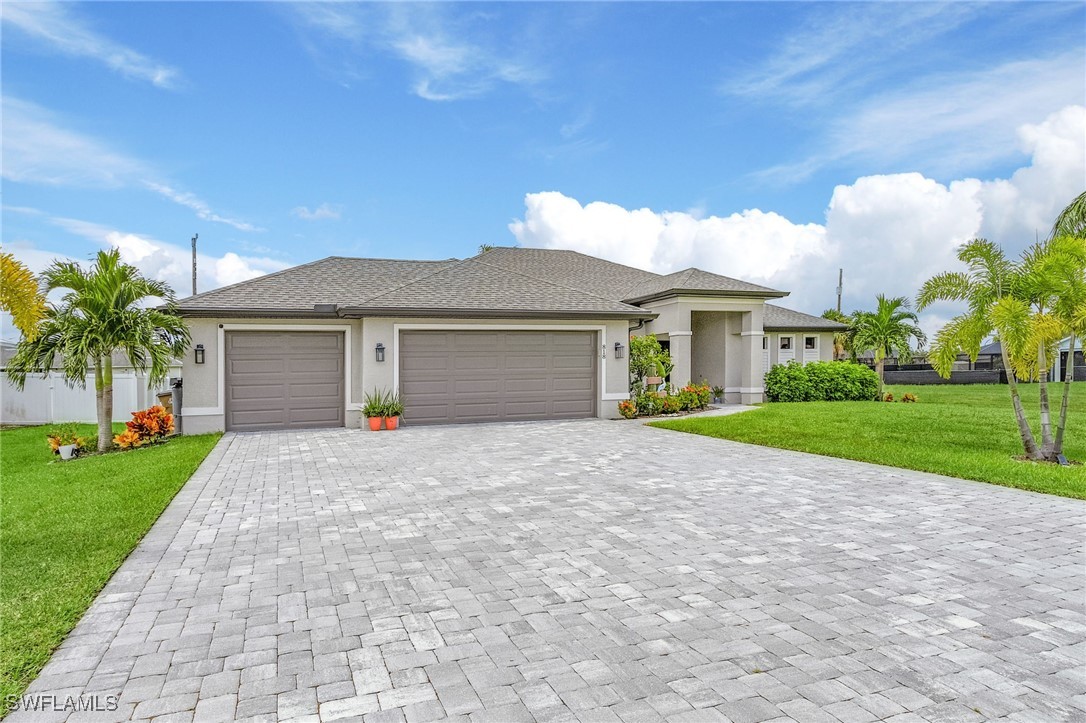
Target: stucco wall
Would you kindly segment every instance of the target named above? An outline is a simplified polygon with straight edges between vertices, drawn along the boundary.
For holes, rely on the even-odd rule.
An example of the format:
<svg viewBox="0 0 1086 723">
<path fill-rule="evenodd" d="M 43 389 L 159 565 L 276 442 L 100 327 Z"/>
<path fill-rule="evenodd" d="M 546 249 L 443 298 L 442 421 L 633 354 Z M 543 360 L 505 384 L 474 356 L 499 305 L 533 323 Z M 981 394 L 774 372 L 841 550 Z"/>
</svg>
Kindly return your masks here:
<svg viewBox="0 0 1086 723">
<path fill-rule="evenodd" d="M 818 337 L 818 361 L 833 361 L 833 332 L 820 332 L 800 330 L 776 330 L 765 333 L 769 341 L 770 363 L 771 367 L 781 363 L 780 347 L 779 340 L 781 335 L 792 336 L 794 343 L 795 359 L 801 363 L 804 359 L 804 347 L 805 341 L 804 337 L 811 336 Z"/>
<path fill-rule="evenodd" d="M 617 402 L 628 397 L 628 321 L 558 320 L 432 319 L 422 318 L 368 318 L 363 320 L 188 319 L 193 345 L 204 344 L 206 362 L 200 365 L 194 363 L 192 350 L 186 354 L 182 371 L 184 382 L 184 406 L 190 413 L 181 415 L 185 433 L 219 431 L 225 428 L 225 415 L 220 395 L 220 325 L 225 325 L 224 332 L 235 326 L 306 328 L 346 327 L 350 329 L 350 388 L 347 403 L 346 426 L 355 428 L 362 424 L 359 408 L 367 391 L 393 388 L 396 381 L 397 357 L 396 329 L 426 328 L 478 327 L 524 329 L 551 327 L 591 329 L 599 332 L 603 365 L 597 414 L 604 418 L 618 417 Z M 385 346 L 385 362 L 377 363 L 375 349 L 378 342 Z M 616 341 L 623 345 L 623 358 L 615 359 L 614 346 Z"/>
</svg>

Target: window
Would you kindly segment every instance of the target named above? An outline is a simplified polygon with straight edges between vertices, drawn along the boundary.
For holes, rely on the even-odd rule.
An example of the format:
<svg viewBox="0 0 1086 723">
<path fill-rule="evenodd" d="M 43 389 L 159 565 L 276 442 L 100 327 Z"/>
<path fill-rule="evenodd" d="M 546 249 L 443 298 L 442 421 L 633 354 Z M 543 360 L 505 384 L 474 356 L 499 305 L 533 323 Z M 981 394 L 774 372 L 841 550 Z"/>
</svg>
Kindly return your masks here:
<svg viewBox="0 0 1086 723">
<path fill-rule="evenodd" d="M 768 349 L 769 341 L 768 337 L 763 336 L 762 343 L 762 347 L 763 351 Z"/>
<path fill-rule="evenodd" d="M 780 350 L 792 350 L 792 342 L 793 340 L 791 336 L 781 336 L 780 339 Z"/>
<path fill-rule="evenodd" d="M 817 340 L 817 336 L 806 336 L 804 340 L 805 348 L 807 350 L 816 350 L 818 347 Z"/>
</svg>

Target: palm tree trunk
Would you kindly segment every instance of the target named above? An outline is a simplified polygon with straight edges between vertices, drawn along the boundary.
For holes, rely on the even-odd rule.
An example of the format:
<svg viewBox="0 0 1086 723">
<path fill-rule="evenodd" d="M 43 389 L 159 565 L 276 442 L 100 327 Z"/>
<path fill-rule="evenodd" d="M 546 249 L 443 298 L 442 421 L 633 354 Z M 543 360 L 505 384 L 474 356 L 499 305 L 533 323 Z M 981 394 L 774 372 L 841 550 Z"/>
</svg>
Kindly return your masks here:
<svg viewBox="0 0 1086 723">
<path fill-rule="evenodd" d="M 876 369 L 879 380 L 878 395 L 880 402 L 884 397 L 883 391 L 884 387 L 884 374 L 885 358 L 881 358 L 876 361 Z"/>
<path fill-rule="evenodd" d="M 1074 359 L 1076 340 L 1075 332 L 1071 333 L 1069 341 L 1068 362 L 1064 371 L 1064 380 L 1061 406 L 1054 439 L 1051 458 L 1055 460 L 1063 451 L 1063 441 L 1068 411 L 1070 391 L 1074 377 Z"/>
<path fill-rule="evenodd" d="M 1041 456 L 1054 462 L 1054 443 L 1052 433 L 1050 402 L 1048 387 L 1048 368 L 1046 351 L 1043 344 L 1038 347 L 1038 363 L 1037 372 L 1039 388 L 1041 438 Z"/>
<path fill-rule="evenodd" d="M 104 424 L 105 437 L 105 450 L 110 449 L 113 445 L 112 421 L 113 411 L 113 377 L 112 354 L 108 354 L 104 356 L 103 371 L 103 416 L 99 421 L 100 438 Z M 99 441 L 100 447 L 102 443 L 101 437 Z"/>
<path fill-rule="evenodd" d="M 96 400 L 96 414 L 98 430 L 98 441 L 97 448 L 100 453 L 108 450 L 112 441 L 110 417 L 105 414 L 105 388 L 103 362 L 101 357 L 96 357 L 94 363 L 95 388 Z"/>
<path fill-rule="evenodd" d="M 1031 459 L 1037 460 L 1041 458 L 1035 439 L 1027 421 L 1017 385 L 1017 380 L 1011 367 L 1005 346 L 1001 343 L 1001 355 L 1005 372 L 1006 372 L 1016 420 L 1026 455 Z"/>
</svg>

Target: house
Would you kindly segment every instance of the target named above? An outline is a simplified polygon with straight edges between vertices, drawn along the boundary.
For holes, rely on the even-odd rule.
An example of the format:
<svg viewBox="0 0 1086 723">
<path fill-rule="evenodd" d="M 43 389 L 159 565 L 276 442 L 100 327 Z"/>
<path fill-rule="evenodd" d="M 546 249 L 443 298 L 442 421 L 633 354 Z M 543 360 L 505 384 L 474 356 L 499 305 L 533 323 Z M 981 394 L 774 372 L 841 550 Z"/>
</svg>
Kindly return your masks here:
<svg viewBox="0 0 1086 723">
<path fill-rule="evenodd" d="M 762 400 L 762 375 L 771 363 L 831 359 L 834 323 L 766 303 L 788 293 L 693 268 L 665 276 L 570 251 L 495 247 L 473 258 L 424 261 L 332 257 L 187 298 L 178 304 L 190 327 L 194 347 L 183 362 L 184 407 L 181 413 L 186 433 L 361 425 L 359 407 L 366 393 L 376 389 L 398 390 L 405 405 L 405 422 L 414 424 L 617 416 L 617 402 L 628 398 L 628 342 L 631 334 L 655 334 L 669 346 L 675 365 L 672 378 L 680 383 L 703 379 L 726 388 L 728 401 L 750 403 Z"/>
</svg>

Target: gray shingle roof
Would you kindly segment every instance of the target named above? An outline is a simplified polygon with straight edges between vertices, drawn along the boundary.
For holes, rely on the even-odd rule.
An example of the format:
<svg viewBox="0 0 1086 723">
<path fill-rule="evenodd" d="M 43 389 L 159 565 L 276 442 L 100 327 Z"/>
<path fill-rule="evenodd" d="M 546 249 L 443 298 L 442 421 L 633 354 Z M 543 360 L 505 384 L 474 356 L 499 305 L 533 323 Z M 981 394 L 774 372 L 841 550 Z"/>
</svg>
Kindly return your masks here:
<svg viewBox="0 0 1086 723">
<path fill-rule="evenodd" d="M 569 314 L 604 314 L 636 317 L 645 313 L 640 309 L 584 291 L 557 284 L 484 262 L 477 256 L 446 267 L 424 278 L 368 299 L 357 307 L 357 311 L 390 311 L 398 309 L 431 310 L 445 314 L 466 311 L 474 313 L 497 312 L 529 313 L 538 312 Z"/>
<path fill-rule="evenodd" d="M 226 310 L 253 311 L 257 310 L 312 311 L 315 304 L 358 305 L 365 300 L 429 275 L 444 268 L 456 264 L 458 260 L 428 261 L 330 257 L 180 300 L 179 305 L 182 312 L 198 312 L 204 310 Z"/>
<path fill-rule="evenodd" d="M 763 328 L 768 331 L 783 330 L 837 331 L 847 328 L 844 324 L 771 304 L 766 303 L 764 307 L 763 322 Z"/>
<path fill-rule="evenodd" d="M 664 276 L 658 276 L 629 291 L 625 301 L 641 301 L 667 294 L 673 294 L 681 292 L 756 295 L 768 297 L 785 297 L 786 293 L 730 277 L 711 273 L 695 268 L 689 268 Z"/>
<path fill-rule="evenodd" d="M 178 304 L 183 315 L 296 316 L 333 315 L 332 304 L 342 313 L 360 314 L 451 315 L 466 311 L 478 315 L 594 315 L 627 318 L 645 318 L 646 312 L 631 304 L 675 293 L 736 294 L 770 297 L 782 296 L 786 293 L 693 268 L 665 276 L 566 250 L 498 247 L 467 260 L 421 261 L 332 257 L 183 299 Z M 323 310 L 314 310 L 317 305 L 329 305 Z"/>
</svg>

